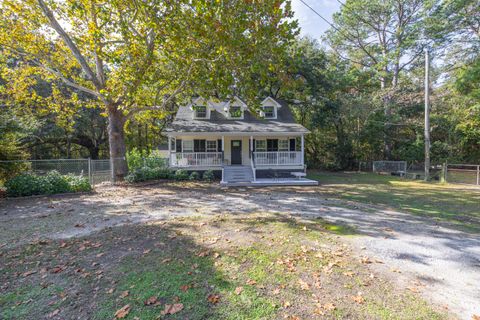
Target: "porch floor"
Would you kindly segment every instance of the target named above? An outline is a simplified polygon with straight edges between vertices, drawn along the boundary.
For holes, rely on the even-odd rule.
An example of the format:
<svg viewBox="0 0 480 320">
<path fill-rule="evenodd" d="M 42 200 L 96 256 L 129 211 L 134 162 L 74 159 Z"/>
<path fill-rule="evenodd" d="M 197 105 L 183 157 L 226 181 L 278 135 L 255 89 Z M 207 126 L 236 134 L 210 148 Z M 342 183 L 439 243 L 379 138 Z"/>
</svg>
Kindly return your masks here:
<svg viewBox="0 0 480 320">
<path fill-rule="evenodd" d="M 299 179 L 295 178 L 260 178 L 255 181 L 245 182 L 221 182 L 222 186 L 232 187 L 237 186 L 313 186 L 318 185 L 318 181 L 304 178 Z"/>
</svg>

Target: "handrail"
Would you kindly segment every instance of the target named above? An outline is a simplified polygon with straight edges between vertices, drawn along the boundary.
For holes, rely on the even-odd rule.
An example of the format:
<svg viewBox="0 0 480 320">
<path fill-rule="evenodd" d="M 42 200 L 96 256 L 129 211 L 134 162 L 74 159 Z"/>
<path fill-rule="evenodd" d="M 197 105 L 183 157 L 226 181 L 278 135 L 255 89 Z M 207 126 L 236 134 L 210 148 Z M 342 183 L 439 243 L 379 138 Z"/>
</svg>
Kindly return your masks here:
<svg viewBox="0 0 480 320">
<path fill-rule="evenodd" d="M 250 162 L 253 175 L 253 181 L 256 181 L 256 172 L 255 159 L 255 155 L 253 151 L 250 151 L 251 156 L 251 160 Z"/>
<path fill-rule="evenodd" d="M 193 167 L 198 166 L 223 166 L 223 156 L 222 152 L 183 152 L 181 153 L 172 153 L 171 158 L 172 166 L 188 167 L 193 166 Z"/>
<path fill-rule="evenodd" d="M 287 165 L 303 165 L 304 163 L 302 157 L 302 151 L 276 151 L 258 152 L 254 152 L 255 160 L 255 166 L 267 166 L 272 165 L 276 166 Z"/>
</svg>

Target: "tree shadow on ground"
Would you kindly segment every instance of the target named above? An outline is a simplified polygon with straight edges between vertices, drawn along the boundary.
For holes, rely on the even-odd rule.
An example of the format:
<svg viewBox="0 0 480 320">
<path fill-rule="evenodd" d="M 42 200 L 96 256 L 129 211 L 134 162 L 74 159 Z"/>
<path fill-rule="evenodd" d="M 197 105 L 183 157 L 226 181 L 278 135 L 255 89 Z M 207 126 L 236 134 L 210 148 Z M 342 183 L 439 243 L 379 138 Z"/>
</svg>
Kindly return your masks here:
<svg viewBox="0 0 480 320">
<path fill-rule="evenodd" d="M 0 319 L 112 319 L 117 310 L 128 305 L 130 320 L 137 316 L 141 319 L 157 319 L 168 305 L 181 304 L 181 312 L 169 315 L 168 319 L 228 319 L 233 314 L 246 319 L 259 315 L 270 316 L 274 309 L 270 303 L 253 292 L 246 292 L 242 297 L 246 304 L 239 303 L 236 298 L 226 299 L 225 292 L 233 292 L 236 285 L 215 267 L 215 258 L 212 251 L 188 235 L 179 233 L 176 223 L 147 225 L 130 225 L 106 229 L 87 238 L 53 241 L 44 240 L 1 252 L 0 260 L 2 268 L 0 279 L 2 286 L 0 292 Z M 222 293 L 222 301 L 217 304 L 214 297 Z"/>
</svg>

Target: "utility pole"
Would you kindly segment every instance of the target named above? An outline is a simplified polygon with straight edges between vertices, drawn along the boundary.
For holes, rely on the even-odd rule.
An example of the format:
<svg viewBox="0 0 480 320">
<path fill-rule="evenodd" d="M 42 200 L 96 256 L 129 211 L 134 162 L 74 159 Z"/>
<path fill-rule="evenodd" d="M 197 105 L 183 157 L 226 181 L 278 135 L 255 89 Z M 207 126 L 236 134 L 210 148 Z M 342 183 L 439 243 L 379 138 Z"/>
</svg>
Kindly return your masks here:
<svg viewBox="0 0 480 320">
<path fill-rule="evenodd" d="M 425 181 L 428 181 L 430 178 L 429 172 L 430 166 L 430 110 L 429 106 L 430 102 L 430 63 L 429 50 L 427 45 L 425 52 L 425 126 L 424 130 L 425 158 Z"/>
</svg>

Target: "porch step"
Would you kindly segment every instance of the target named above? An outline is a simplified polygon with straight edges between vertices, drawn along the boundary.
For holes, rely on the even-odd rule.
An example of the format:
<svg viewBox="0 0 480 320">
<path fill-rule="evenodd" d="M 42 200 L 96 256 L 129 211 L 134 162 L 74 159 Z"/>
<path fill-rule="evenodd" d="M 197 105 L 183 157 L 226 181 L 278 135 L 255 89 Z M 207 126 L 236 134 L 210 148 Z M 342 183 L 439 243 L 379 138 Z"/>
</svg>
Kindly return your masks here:
<svg viewBox="0 0 480 320">
<path fill-rule="evenodd" d="M 250 166 L 225 166 L 224 169 L 224 175 L 223 179 L 225 183 L 230 183 L 249 182 L 253 181 L 253 174 L 252 170 Z"/>
</svg>

